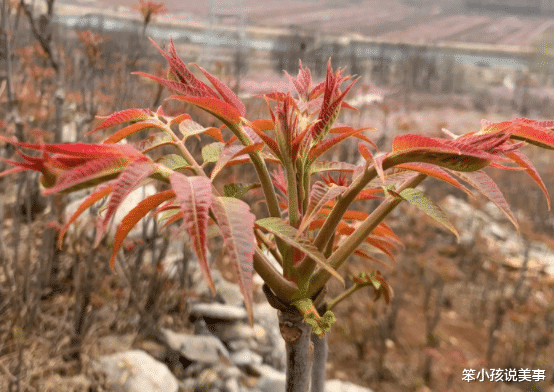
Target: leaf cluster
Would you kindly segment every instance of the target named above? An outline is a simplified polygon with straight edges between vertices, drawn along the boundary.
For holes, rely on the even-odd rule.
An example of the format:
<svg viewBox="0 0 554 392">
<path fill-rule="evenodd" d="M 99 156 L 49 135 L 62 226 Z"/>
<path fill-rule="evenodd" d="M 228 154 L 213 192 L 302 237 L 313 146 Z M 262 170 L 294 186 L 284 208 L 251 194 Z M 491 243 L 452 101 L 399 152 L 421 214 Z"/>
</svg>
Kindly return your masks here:
<svg viewBox="0 0 554 392">
<path fill-rule="evenodd" d="M 116 232 L 111 265 L 131 228 L 148 213 L 157 216 L 162 228 L 175 223 L 187 234 L 208 285 L 215 292 L 208 261 L 208 232 L 213 229 L 222 237 L 225 249 L 233 265 L 249 316 L 252 321 L 252 278 L 255 270 L 280 300 L 288 304 L 303 304 L 312 299 L 332 277 L 344 283 L 339 269 L 352 254 L 382 264 L 381 254 L 391 259 L 403 242 L 383 220 L 402 201 L 410 202 L 457 236 L 456 230 L 437 204 L 415 187 L 427 177 L 434 177 L 473 195 L 470 186 L 490 199 L 517 226 L 517 222 L 500 190 L 483 169 L 487 167 L 526 171 L 543 191 L 550 207 L 548 192 L 537 171 L 520 149 L 525 143 L 554 150 L 554 122 L 520 119 L 499 123 L 483 122 L 480 130 L 457 136 L 446 131 L 448 139 L 409 134 L 396 137 L 389 153 L 379 152 L 367 134 L 372 128 L 355 128 L 336 122 L 341 110 L 355 110 L 344 100 L 356 81 L 328 65 L 325 81 L 315 84 L 308 69 L 301 64 L 297 77 L 288 76 L 294 91 L 286 93 L 276 92 L 264 95 L 270 116 L 264 119 L 248 120 L 245 105 L 231 89 L 201 67 L 194 65 L 210 84 L 203 82 L 182 62 L 172 41 L 166 52 L 154 43 L 169 63 L 167 78 L 141 73 L 175 93 L 167 99 L 185 102 L 210 113 L 222 123 L 221 128 L 203 127 L 184 112 L 168 117 L 161 106 L 156 110 L 137 108 L 123 110 L 106 117 L 90 134 L 118 127 L 99 144 L 76 143 L 68 144 L 23 143 L 0 135 L 0 139 L 16 146 L 20 160 L 0 159 L 14 166 L 0 176 L 26 170 L 40 171 L 45 194 L 69 192 L 85 188 L 95 188 L 60 231 L 59 246 L 69 225 L 88 208 L 100 200 L 107 200 L 98 221 L 98 243 L 116 211 L 130 192 L 148 182 L 159 183 L 159 192 L 138 203 L 123 219 Z M 325 153 L 352 136 L 359 140 L 358 149 L 365 161 L 362 165 L 324 160 Z M 379 273 L 374 270 L 353 279 L 356 288 L 372 286 L 377 299 L 382 295 L 388 303 L 391 291 Z M 258 181 L 254 183 L 235 183 L 222 178 L 223 169 L 233 165 L 246 165 L 255 169 Z M 267 210 L 263 216 L 256 217 L 242 198 L 254 189 L 261 189 Z M 187 149 L 187 138 L 204 136 L 201 162 Z M 316 310 L 306 319 L 315 320 L 322 335 L 333 320 L 330 315 L 319 316 Z M 377 198 L 381 204 L 373 211 L 362 211 L 360 201 Z M 147 129 L 147 136 L 140 140 L 125 143 L 129 137 Z M 226 182 L 222 192 L 213 185 L 216 180 Z M 169 145 L 173 152 L 158 157 Z M 269 261 L 270 254 L 278 262 L 279 268 Z M 38 154 L 30 155 L 23 150 L 35 150 Z"/>
</svg>

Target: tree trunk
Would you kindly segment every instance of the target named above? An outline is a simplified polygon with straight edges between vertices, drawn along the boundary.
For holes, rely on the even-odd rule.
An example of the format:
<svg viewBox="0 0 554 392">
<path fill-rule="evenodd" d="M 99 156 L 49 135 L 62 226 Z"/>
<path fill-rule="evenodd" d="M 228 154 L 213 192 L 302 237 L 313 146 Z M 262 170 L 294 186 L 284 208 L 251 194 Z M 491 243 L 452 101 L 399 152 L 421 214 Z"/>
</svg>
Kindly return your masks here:
<svg viewBox="0 0 554 392">
<path fill-rule="evenodd" d="M 316 335 L 312 333 L 311 336 L 311 340 L 313 344 L 314 351 L 313 351 L 312 378 L 311 392 L 325 392 L 326 370 L 326 366 L 328 354 L 328 346 L 327 335 L 320 338 Z"/>
<path fill-rule="evenodd" d="M 325 374 L 328 348 L 326 335 L 321 338 L 313 334 L 312 327 L 304 322 L 303 317 L 295 307 L 281 301 L 271 290 L 268 286 L 263 286 L 264 293 L 270 305 L 278 310 L 280 332 L 286 344 L 286 392 L 308 392 L 311 384 L 311 392 L 325 392 Z M 327 307 L 324 302 L 326 289 L 324 289 L 315 295 L 313 302 L 320 314 L 326 313 Z"/>
<path fill-rule="evenodd" d="M 279 326 L 286 345 L 286 392 L 307 392 L 310 384 L 310 378 L 313 359 L 313 345 L 311 341 L 312 330 L 310 326 L 304 323 L 302 316 L 280 311 L 279 314 Z"/>
</svg>

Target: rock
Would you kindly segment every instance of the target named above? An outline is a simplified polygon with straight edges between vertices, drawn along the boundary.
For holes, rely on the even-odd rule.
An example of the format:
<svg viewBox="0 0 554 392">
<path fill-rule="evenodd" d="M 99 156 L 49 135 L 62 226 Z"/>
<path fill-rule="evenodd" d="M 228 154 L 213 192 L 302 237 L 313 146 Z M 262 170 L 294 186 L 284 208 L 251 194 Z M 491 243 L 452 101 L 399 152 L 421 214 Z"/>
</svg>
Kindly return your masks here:
<svg viewBox="0 0 554 392">
<path fill-rule="evenodd" d="M 238 285 L 232 283 L 222 278 L 216 285 L 217 296 L 223 300 L 225 304 L 238 307 L 244 307 L 244 298 L 242 294 Z"/>
<path fill-rule="evenodd" d="M 226 380 L 232 378 L 239 379 L 242 375 L 242 373 L 240 369 L 235 366 L 223 366 L 219 373 L 222 378 Z"/>
<path fill-rule="evenodd" d="M 255 333 L 254 329 L 245 323 L 239 322 L 230 324 L 228 323 L 217 323 L 210 325 L 210 331 L 223 342 L 226 343 L 236 340 L 255 340 Z"/>
<path fill-rule="evenodd" d="M 219 320 L 231 321 L 246 320 L 247 318 L 247 313 L 245 308 L 234 306 L 222 304 L 212 303 L 214 304 L 200 303 L 191 305 L 190 314 L 194 316 L 200 316 L 205 318 L 209 318 Z"/>
<path fill-rule="evenodd" d="M 240 392 L 240 388 L 237 379 L 233 378 L 226 381 L 224 386 L 226 392 Z"/>
<path fill-rule="evenodd" d="M 228 359 L 229 359 L 229 353 L 220 340 L 213 336 L 197 336 L 184 333 L 176 333 L 167 329 L 161 329 L 167 344 L 172 349 L 178 351 L 186 358 L 190 361 L 211 364 L 219 363 L 222 357 Z"/>
<path fill-rule="evenodd" d="M 285 358 L 286 350 L 285 343 L 281 335 L 278 324 L 277 310 L 272 307 L 266 302 L 254 305 L 254 318 L 255 324 L 264 328 L 267 334 L 266 338 L 269 349 L 267 355 L 264 355 L 264 362 L 272 366 L 278 370 L 284 370 L 285 366 Z"/>
<path fill-rule="evenodd" d="M 111 239 L 115 235 L 115 231 L 125 216 L 143 199 L 158 192 L 153 184 L 149 184 L 136 189 L 129 194 L 121 204 L 116 213 L 111 224 L 106 233 L 107 237 Z M 67 221 L 77 210 L 83 202 L 90 194 L 90 192 L 81 193 L 81 197 L 73 199 L 65 208 L 65 220 Z M 82 227 L 88 223 L 86 219 L 92 215 L 95 207 L 97 208 L 99 204 L 98 202 L 91 210 L 85 212 L 77 219 L 76 223 L 72 224 L 69 229 L 71 233 L 79 227 Z M 142 221 L 149 218 L 142 218 L 128 234 L 128 238 L 138 237 L 142 236 Z M 87 225 L 86 228 L 89 229 L 94 228 L 94 225 Z M 146 226 L 151 230 L 153 230 L 153 225 L 151 224 Z M 152 235 L 151 231 L 148 235 Z"/>
<path fill-rule="evenodd" d="M 102 357 L 101 358 L 98 366 L 106 375 L 109 381 L 119 390 L 127 392 L 178 392 L 178 383 L 176 378 L 169 370 L 165 364 L 157 361 L 144 352 L 139 350 L 134 350 Z"/>
<path fill-rule="evenodd" d="M 223 385 L 223 381 L 219 376 L 216 370 L 211 368 L 208 368 L 201 372 L 197 379 L 195 387 L 195 391 L 199 390 L 200 391 L 217 391 L 222 390 Z"/>
<path fill-rule="evenodd" d="M 325 388 L 326 392 L 373 392 L 371 389 L 358 386 L 352 383 L 339 380 L 328 380 L 325 384 Z"/>
<path fill-rule="evenodd" d="M 261 375 L 256 385 L 257 388 L 262 392 L 285 392 L 286 384 L 286 377 L 285 373 L 278 371 L 271 367 L 267 365 L 262 365 L 255 368 Z"/>
<path fill-rule="evenodd" d="M 230 358 L 231 362 L 236 366 L 250 366 L 261 365 L 263 360 L 261 356 L 247 349 L 244 349 L 239 351 L 232 354 Z"/>
</svg>

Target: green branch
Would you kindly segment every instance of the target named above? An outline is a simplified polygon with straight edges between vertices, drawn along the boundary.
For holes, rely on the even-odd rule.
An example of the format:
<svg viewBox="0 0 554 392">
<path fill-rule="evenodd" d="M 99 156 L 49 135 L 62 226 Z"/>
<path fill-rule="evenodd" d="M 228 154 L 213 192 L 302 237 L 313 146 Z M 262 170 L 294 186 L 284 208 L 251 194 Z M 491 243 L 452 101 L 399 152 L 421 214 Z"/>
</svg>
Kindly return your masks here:
<svg viewBox="0 0 554 392">
<path fill-rule="evenodd" d="M 387 197 L 362 223 L 329 258 L 328 261 L 331 267 L 337 270 L 367 237 L 393 210 L 402 200 L 394 197 Z M 324 270 L 319 270 L 314 275 L 310 282 L 310 286 L 308 290 L 308 296 L 315 295 L 326 283 L 330 279 L 331 275 Z M 405 182 L 396 192 L 401 192 L 403 189 L 417 187 L 427 176 L 423 174 L 419 174 L 414 178 Z"/>
</svg>

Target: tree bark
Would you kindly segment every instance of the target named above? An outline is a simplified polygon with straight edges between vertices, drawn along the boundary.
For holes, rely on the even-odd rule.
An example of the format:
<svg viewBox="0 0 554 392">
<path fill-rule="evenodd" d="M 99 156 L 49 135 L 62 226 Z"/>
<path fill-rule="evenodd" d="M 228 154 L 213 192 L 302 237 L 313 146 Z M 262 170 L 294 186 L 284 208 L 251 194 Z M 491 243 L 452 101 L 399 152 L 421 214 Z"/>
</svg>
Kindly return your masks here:
<svg viewBox="0 0 554 392">
<path fill-rule="evenodd" d="M 311 392 L 325 392 L 326 370 L 326 366 L 328 354 L 328 347 L 327 334 L 321 338 L 312 333 L 311 336 L 311 340 L 313 344 L 313 358 L 311 383 Z"/>
<path fill-rule="evenodd" d="M 311 371 L 313 360 L 313 345 L 311 341 L 312 329 L 309 325 L 305 324 L 302 316 L 280 311 L 279 314 L 279 326 L 286 345 L 286 392 L 307 392 L 310 384 Z"/>
</svg>

